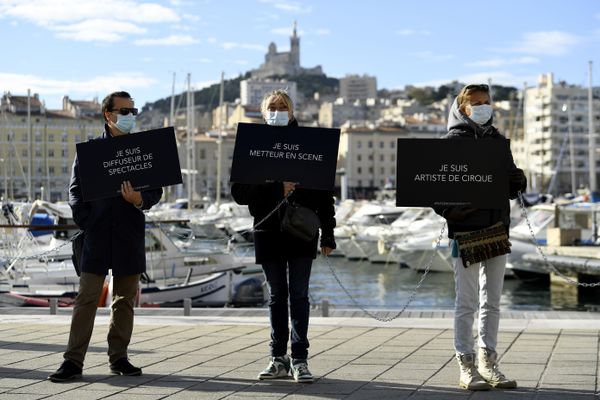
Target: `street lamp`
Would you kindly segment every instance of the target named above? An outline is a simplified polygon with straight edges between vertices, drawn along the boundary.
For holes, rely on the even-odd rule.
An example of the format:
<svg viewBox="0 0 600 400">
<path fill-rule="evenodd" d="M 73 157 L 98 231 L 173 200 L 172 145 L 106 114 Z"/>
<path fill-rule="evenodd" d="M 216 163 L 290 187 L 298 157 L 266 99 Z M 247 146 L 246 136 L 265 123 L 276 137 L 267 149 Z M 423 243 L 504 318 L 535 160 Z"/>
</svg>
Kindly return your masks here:
<svg viewBox="0 0 600 400">
<path fill-rule="evenodd" d="M 567 103 L 563 104 L 562 109 L 563 112 L 567 112 L 568 133 L 569 141 L 570 162 L 571 176 L 571 193 L 574 194 L 576 193 L 576 184 L 575 161 L 574 142 L 573 138 L 572 123 L 572 105 L 569 97 Z"/>
</svg>

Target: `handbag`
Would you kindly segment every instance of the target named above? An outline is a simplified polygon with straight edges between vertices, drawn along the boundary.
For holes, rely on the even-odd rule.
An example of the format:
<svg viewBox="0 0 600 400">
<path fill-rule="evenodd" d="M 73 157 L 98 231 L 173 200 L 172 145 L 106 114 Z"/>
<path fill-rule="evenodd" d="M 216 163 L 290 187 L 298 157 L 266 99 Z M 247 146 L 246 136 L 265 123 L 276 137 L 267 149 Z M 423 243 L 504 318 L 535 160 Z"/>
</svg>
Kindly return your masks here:
<svg viewBox="0 0 600 400">
<path fill-rule="evenodd" d="M 316 213 L 312 210 L 304 206 L 288 201 L 281 224 L 282 230 L 304 241 L 312 241 L 318 233 L 320 226 L 320 221 Z"/>
<path fill-rule="evenodd" d="M 458 245 L 458 251 L 465 268 L 475 263 L 481 262 L 511 252 L 510 248 L 511 244 L 509 240 L 507 231 L 502 223 L 499 222 L 491 226 L 480 230 L 468 232 L 455 232 L 454 237 Z"/>
</svg>

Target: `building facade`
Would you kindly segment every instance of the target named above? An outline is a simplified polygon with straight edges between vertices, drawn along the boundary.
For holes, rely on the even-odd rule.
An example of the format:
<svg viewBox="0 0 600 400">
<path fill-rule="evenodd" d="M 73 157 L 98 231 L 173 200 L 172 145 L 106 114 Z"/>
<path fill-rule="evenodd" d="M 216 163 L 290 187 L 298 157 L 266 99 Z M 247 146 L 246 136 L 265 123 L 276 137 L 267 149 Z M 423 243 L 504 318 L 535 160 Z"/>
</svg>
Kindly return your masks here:
<svg viewBox="0 0 600 400">
<path fill-rule="evenodd" d="M 266 94 L 275 90 L 281 89 L 286 90 L 295 106 L 297 103 L 297 87 L 296 82 L 284 80 L 260 80 L 250 79 L 240 81 L 240 100 L 242 106 L 248 106 L 256 108 L 260 108 L 261 103 L 265 95 Z"/>
<path fill-rule="evenodd" d="M 358 100 L 366 101 L 368 99 L 377 99 L 377 86 L 376 77 L 365 75 L 361 76 L 357 75 L 347 75 L 347 76 L 339 80 L 339 94 L 345 101 L 352 102 Z"/>
<path fill-rule="evenodd" d="M 12 199 L 40 199 L 54 201 L 67 200 L 72 165 L 76 152 L 75 144 L 100 135 L 104 125 L 99 113 L 93 116 L 84 112 L 82 117 L 75 118 L 70 110 L 46 110 L 36 97 L 31 97 L 32 104 L 39 103 L 31 107 L 31 118 L 28 124 L 26 106 L 23 112 L 22 102 L 27 103 L 27 96 L 14 96 L 7 94 L 2 97 L 0 120 L 0 165 L 1 169 L 0 184 L 0 195 Z"/>
<path fill-rule="evenodd" d="M 598 152 L 598 132 L 600 132 L 600 96 L 596 88 L 592 103 L 594 132 L 589 136 L 589 112 L 588 89 L 580 86 L 569 85 L 564 82 L 555 83 L 552 74 L 540 75 L 537 86 L 526 88 L 524 100 L 524 133 L 522 138 L 517 137 L 513 141 L 513 154 L 516 164 L 527 172 L 531 191 L 557 193 L 571 192 L 572 188 L 589 187 L 590 181 L 588 170 L 597 171 L 600 166 L 600 156 Z M 589 166 L 589 140 L 594 140 L 594 147 L 596 151 L 596 165 Z M 573 168 L 575 183 L 570 177 Z"/>
</svg>

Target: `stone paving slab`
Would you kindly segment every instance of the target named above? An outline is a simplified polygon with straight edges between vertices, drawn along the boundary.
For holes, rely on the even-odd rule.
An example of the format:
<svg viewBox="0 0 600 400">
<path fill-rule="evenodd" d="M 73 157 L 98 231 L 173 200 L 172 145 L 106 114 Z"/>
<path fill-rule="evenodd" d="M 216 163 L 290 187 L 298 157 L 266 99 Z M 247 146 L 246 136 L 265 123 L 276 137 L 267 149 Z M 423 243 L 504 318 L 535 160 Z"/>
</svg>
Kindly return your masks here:
<svg viewBox="0 0 600 400">
<path fill-rule="evenodd" d="M 365 318 L 330 317 L 312 317 L 309 331 L 311 343 L 309 364 L 317 379 L 314 384 L 297 384 L 290 378 L 273 381 L 258 381 L 255 376 L 265 367 L 268 360 L 269 326 L 266 316 L 214 315 L 183 317 L 172 315 L 137 315 L 130 351 L 131 362 L 144 368 L 144 375 L 135 378 L 109 375 L 106 352 L 107 316 L 99 313 L 81 381 L 59 384 L 44 380 L 61 362 L 68 336 L 70 316 L 66 313 L 51 316 L 36 314 L 4 314 L 0 319 L 0 399 L 134 399 L 226 399 L 231 400 L 322 399 L 411 399 L 443 400 L 464 399 L 561 399 L 598 399 L 600 348 L 600 319 L 582 318 L 523 318 L 519 315 L 502 319 L 498 349 L 503 372 L 519 381 L 519 389 L 472 393 L 458 388 L 458 370 L 452 350 L 452 317 L 428 318 L 437 313 L 422 313 L 420 318 L 400 318 L 388 324 Z"/>
</svg>

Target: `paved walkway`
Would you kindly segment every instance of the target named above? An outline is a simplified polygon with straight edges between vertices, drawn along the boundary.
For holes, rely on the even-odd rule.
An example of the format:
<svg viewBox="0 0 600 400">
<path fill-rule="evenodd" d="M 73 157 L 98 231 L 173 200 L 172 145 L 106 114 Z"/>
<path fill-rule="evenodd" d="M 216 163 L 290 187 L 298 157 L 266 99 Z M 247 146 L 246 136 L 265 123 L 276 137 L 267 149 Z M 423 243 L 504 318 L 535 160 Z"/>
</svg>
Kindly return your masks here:
<svg viewBox="0 0 600 400">
<path fill-rule="evenodd" d="M 499 348 L 503 372 L 518 379 L 519 389 L 472 393 L 457 388 L 458 368 L 452 356 L 452 318 L 448 313 L 418 312 L 419 316 L 400 318 L 388 324 L 361 317 L 312 317 L 310 331 L 311 347 L 309 364 L 317 379 L 314 384 L 297 384 L 291 379 L 258 382 L 255 375 L 267 364 L 269 333 L 268 322 L 263 310 L 252 316 L 253 312 L 205 312 L 194 310 L 194 316 L 154 315 L 147 310 L 139 311 L 130 350 L 130 358 L 134 364 L 144 368 L 142 377 L 121 377 L 108 374 L 106 350 L 107 316 L 99 315 L 86 362 L 83 379 L 72 383 L 55 384 L 44 379 L 60 364 L 67 339 L 70 319 L 62 309 L 58 315 L 51 316 L 29 311 L 33 315 L 13 314 L 0 315 L 0 399 L 145 399 L 347 399 L 444 399 L 598 399 L 598 367 L 600 348 L 600 315 L 588 313 L 506 313 L 502 321 Z"/>
</svg>

